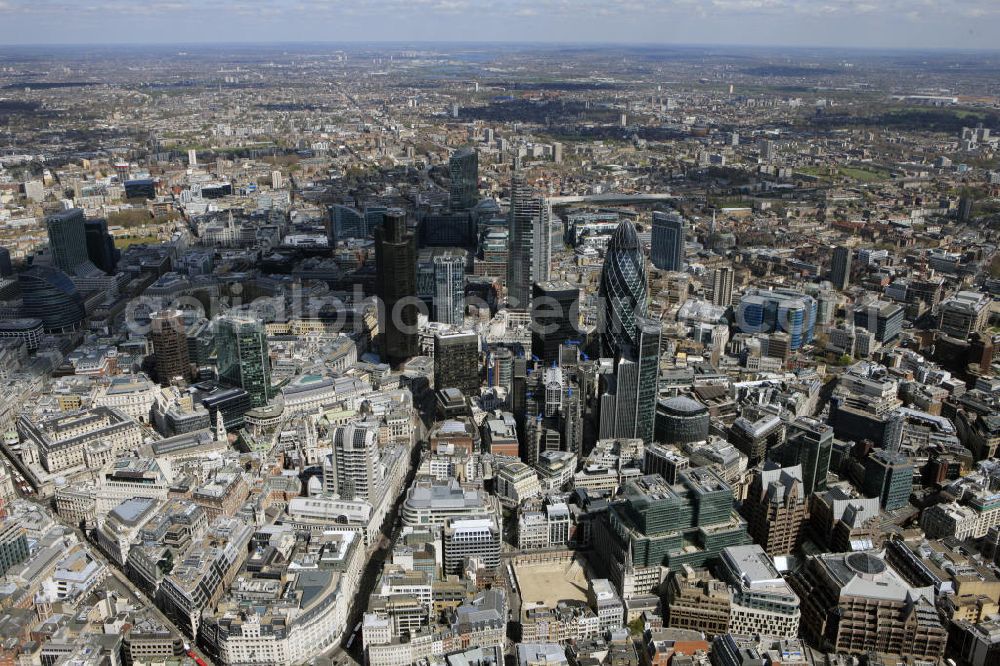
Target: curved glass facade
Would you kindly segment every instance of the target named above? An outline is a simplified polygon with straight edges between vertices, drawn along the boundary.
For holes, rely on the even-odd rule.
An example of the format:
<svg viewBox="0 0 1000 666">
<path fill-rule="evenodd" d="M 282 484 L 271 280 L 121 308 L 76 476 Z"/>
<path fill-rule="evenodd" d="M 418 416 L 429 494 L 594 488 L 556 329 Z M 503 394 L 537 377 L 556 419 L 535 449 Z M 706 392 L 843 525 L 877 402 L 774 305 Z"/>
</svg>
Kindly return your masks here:
<svg viewBox="0 0 1000 666">
<path fill-rule="evenodd" d="M 45 332 L 59 333 L 77 330 L 85 317 L 85 310 L 82 297 L 69 277 L 63 272 L 50 266 L 34 266 L 18 276 L 23 300 L 22 315 L 42 320 Z"/>
<path fill-rule="evenodd" d="M 737 310 L 737 324 L 741 331 L 747 333 L 770 333 L 778 331 L 788 332 L 790 349 L 794 351 L 813 341 L 817 316 L 817 301 L 811 296 L 789 290 L 777 289 L 770 291 L 751 288 L 743 295 Z"/>
<path fill-rule="evenodd" d="M 673 444 L 680 444 L 708 439 L 710 424 L 710 416 L 708 408 L 704 405 L 690 398 L 680 396 L 658 401 L 656 413 L 655 441 Z"/>
<path fill-rule="evenodd" d="M 607 247 L 599 285 L 602 349 L 602 354 L 607 357 L 616 357 L 624 347 L 635 347 L 637 343 L 636 316 L 645 316 L 647 299 L 647 278 L 644 259 L 634 225 L 626 219 L 616 229 Z"/>
</svg>

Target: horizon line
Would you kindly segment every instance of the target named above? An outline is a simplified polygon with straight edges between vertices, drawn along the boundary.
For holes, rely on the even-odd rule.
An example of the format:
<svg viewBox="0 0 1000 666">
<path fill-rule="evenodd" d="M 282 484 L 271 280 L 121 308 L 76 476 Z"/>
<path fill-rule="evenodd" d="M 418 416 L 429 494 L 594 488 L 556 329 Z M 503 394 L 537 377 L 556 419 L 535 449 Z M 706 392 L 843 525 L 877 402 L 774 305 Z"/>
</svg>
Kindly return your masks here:
<svg viewBox="0 0 1000 666">
<path fill-rule="evenodd" d="M 0 49 L 33 48 L 67 49 L 82 48 L 192 48 L 223 49 L 229 47 L 243 47 L 250 48 L 292 46 L 381 46 L 433 45 L 459 47 L 481 47 L 514 45 L 530 47 L 648 48 L 684 48 L 804 50 L 854 52 L 891 53 L 929 53 L 1000 54 L 1000 47 L 920 46 L 890 46 L 779 44 L 730 43 L 714 42 L 652 42 L 648 41 L 626 42 L 619 41 L 509 40 L 469 41 L 421 39 L 377 39 L 355 40 L 334 40 L 214 41 L 88 42 L 22 42 L 0 43 Z"/>
</svg>

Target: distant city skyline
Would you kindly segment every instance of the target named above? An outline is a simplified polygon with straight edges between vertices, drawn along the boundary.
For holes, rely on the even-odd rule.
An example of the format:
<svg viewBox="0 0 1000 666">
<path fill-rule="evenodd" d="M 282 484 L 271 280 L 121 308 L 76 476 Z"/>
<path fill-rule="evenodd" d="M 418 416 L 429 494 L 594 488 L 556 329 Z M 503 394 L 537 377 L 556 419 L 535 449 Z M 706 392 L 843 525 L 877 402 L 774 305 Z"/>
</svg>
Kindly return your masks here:
<svg viewBox="0 0 1000 666">
<path fill-rule="evenodd" d="M 936 49 L 997 49 L 995 35 L 1000 33 L 1000 4 L 992 0 L 954 0 L 949 3 L 921 0 L 657 0 L 511 0 L 499 3 L 468 0 L 299 0 L 267 2 L 260 0 L 221 0 L 207 5 L 193 0 L 178 0 L 146 5 L 117 0 L 78 4 L 59 0 L 0 0 L 0 45 L 71 44 L 145 44 L 221 42 L 357 42 L 400 41 L 423 42 L 536 42 L 838 47 Z"/>
</svg>

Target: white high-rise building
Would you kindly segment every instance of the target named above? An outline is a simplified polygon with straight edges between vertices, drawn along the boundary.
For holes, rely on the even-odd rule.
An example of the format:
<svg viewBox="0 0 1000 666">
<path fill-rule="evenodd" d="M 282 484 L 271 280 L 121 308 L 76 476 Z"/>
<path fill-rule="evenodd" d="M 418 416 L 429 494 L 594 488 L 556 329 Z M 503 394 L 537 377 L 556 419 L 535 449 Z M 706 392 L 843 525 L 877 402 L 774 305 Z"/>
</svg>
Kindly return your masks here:
<svg viewBox="0 0 1000 666">
<path fill-rule="evenodd" d="M 328 458 L 328 463 L 324 469 L 324 489 L 335 491 L 343 499 L 361 499 L 376 504 L 378 498 L 373 497 L 379 481 L 379 453 L 377 429 L 353 424 L 335 428 L 332 437 L 333 453 Z"/>
<path fill-rule="evenodd" d="M 443 548 L 444 568 L 445 574 L 462 574 L 469 558 L 476 558 L 486 570 L 498 568 L 500 561 L 501 536 L 496 517 L 492 515 L 484 515 L 480 517 L 460 518 L 449 518 L 445 524 L 443 534 Z"/>
<path fill-rule="evenodd" d="M 450 324 L 461 324 L 464 319 L 464 281 L 466 261 L 463 255 L 457 253 L 434 256 L 433 263 L 435 290 L 433 303 L 435 321 Z"/>
<path fill-rule="evenodd" d="M 711 274 L 711 301 L 714 305 L 726 307 L 732 305 L 733 285 L 733 269 L 727 265 L 719 268 L 714 269 Z"/>
</svg>

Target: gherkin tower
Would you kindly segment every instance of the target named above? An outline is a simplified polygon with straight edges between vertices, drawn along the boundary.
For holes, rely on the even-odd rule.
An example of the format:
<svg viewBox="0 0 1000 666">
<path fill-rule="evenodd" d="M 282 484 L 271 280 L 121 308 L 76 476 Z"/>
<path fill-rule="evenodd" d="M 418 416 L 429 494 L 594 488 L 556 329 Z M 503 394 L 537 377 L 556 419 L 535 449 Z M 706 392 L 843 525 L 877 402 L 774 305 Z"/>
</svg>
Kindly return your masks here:
<svg viewBox="0 0 1000 666">
<path fill-rule="evenodd" d="M 624 349 L 637 347 L 636 317 L 645 316 L 647 300 L 647 278 L 643 254 L 635 228 L 630 221 L 624 219 L 616 229 L 607 247 L 599 286 L 602 350 L 602 356 L 614 358 Z"/>
</svg>

